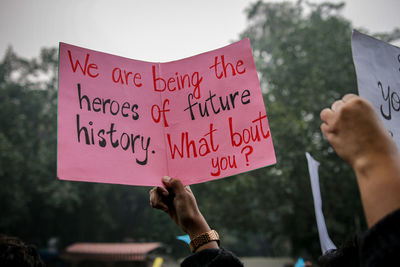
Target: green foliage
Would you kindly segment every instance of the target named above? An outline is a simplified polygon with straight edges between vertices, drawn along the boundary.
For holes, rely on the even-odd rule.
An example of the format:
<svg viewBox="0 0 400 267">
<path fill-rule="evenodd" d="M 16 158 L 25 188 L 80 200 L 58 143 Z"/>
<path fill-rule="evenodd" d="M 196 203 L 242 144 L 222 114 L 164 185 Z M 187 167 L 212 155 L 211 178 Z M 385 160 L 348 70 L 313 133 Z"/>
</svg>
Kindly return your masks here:
<svg viewBox="0 0 400 267">
<path fill-rule="evenodd" d="M 301 2 L 265 3 L 260 1 L 247 8 L 248 26 L 241 36 L 250 38 L 263 92 L 278 163 L 274 166 L 263 168 L 226 179 L 193 186 L 199 205 L 210 225 L 219 231 L 223 238 L 223 245 L 241 256 L 259 255 L 280 256 L 284 255 L 316 257 L 320 254 L 320 249 L 305 153 L 310 152 L 320 163 L 320 181 L 324 213 L 330 235 L 335 243 L 339 244 L 353 234 L 366 228 L 356 183 L 351 169 L 338 158 L 320 132 L 319 112 L 344 94 L 356 92 L 356 83 L 350 47 L 351 24 L 339 15 L 343 4 L 308 4 Z M 121 241 L 127 238 L 142 241 L 160 241 L 172 247 L 175 255 L 185 256 L 189 250 L 174 236 L 183 234 L 163 212 L 151 210 L 148 203 L 148 188 L 114 185 L 60 181 L 56 179 L 57 119 L 57 49 L 43 49 L 38 59 L 27 60 L 19 58 L 10 48 L 0 63 L 0 203 L 1 207 L 0 232 L 18 236 L 43 246 L 50 237 L 59 237 L 62 247 L 76 241 Z M 396 29 L 393 33 L 378 35 L 387 40 L 398 38 L 399 33 Z"/>
<path fill-rule="evenodd" d="M 200 203 L 207 200 L 214 205 L 205 208 L 219 228 L 225 227 L 226 232 L 237 237 L 243 235 L 243 241 L 238 240 L 230 245 L 240 254 L 268 254 L 273 256 L 286 255 L 316 257 L 321 253 L 319 243 L 305 152 L 309 152 L 321 162 L 320 179 L 324 211 L 329 232 L 336 244 L 340 244 L 348 237 L 365 227 L 359 195 L 354 176 L 349 167 L 338 158 L 320 131 L 320 111 L 345 94 L 356 92 L 356 78 L 353 66 L 350 41 L 352 25 L 338 14 L 343 4 L 332 4 L 310 5 L 302 2 L 264 3 L 260 1 L 250 6 L 247 11 L 249 26 L 241 36 L 250 38 L 263 92 L 278 163 L 274 166 L 239 175 L 235 178 L 200 186 L 208 193 L 201 194 Z"/>
<path fill-rule="evenodd" d="M 175 240 L 175 235 L 182 234 L 165 214 L 153 211 L 149 206 L 148 193 L 149 188 L 130 187 L 126 186 L 60 181 L 56 178 L 57 140 L 57 75 L 58 53 L 57 49 L 42 49 L 39 59 L 25 60 L 20 58 L 9 48 L 0 65 L 0 198 L 1 208 L 0 233 L 18 236 L 28 241 L 32 241 L 43 247 L 50 237 L 59 237 L 61 248 L 73 242 L 84 241 L 122 241 L 126 239 L 141 241 L 162 241 L 176 247 L 177 254 L 183 256 L 179 251 L 184 251 L 180 242 Z"/>
<path fill-rule="evenodd" d="M 204 209 L 214 225 L 228 235 L 228 246 L 240 255 L 303 256 L 316 258 L 321 254 L 305 152 L 308 152 L 321 163 L 319 174 L 324 213 L 329 233 L 334 242 L 338 245 L 355 234 L 364 230 L 366 226 L 356 181 L 352 169 L 338 157 L 320 131 L 320 111 L 347 93 L 357 93 L 357 86 L 351 51 L 351 34 L 352 28 L 350 22 L 339 15 L 344 5 L 331 3 L 311 4 L 301 1 L 296 2 L 268 3 L 258 1 L 247 8 L 248 26 L 240 38 L 250 38 L 263 92 L 278 164 L 236 176 L 238 177 L 198 186 L 200 203 L 206 203 Z M 390 33 L 374 34 L 388 41 L 399 39 L 399 28 Z"/>
<path fill-rule="evenodd" d="M 356 78 L 352 62 L 350 39 L 351 33 L 351 24 L 338 15 L 343 4 L 308 5 L 300 1 L 296 4 L 286 3 L 273 4 L 267 3 L 258 3 L 249 9 L 249 20 L 252 24 L 241 36 L 249 37 L 252 43 L 256 62 L 259 71 L 273 138 L 276 149 L 278 164 L 273 168 L 266 169 L 260 176 L 260 181 L 270 180 L 265 188 L 264 201 L 276 203 L 278 208 L 274 210 L 276 221 L 270 223 L 279 225 L 272 235 L 271 242 L 278 244 L 277 251 L 284 251 L 279 242 L 274 242 L 275 238 L 281 239 L 285 236 L 291 245 L 291 252 L 295 255 L 310 255 L 317 256 L 320 252 L 307 165 L 304 153 L 308 150 L 321 164 L 320 177 L 324 211 L 329 231 L 334 241 L 339 244 L 348 236 L 355 232 L 359 226 L 354 224 L 354 218 L 362 218 L 362 211 L 355 181 L 351 170 L 337 157 L 323 137 L 319 127 L 321 123 L 319 116 L 320 111 L 345 94 L 356 92 Z M 283 194 L 275 199 L 273 191 L 281 189 Z"/>
</svg>

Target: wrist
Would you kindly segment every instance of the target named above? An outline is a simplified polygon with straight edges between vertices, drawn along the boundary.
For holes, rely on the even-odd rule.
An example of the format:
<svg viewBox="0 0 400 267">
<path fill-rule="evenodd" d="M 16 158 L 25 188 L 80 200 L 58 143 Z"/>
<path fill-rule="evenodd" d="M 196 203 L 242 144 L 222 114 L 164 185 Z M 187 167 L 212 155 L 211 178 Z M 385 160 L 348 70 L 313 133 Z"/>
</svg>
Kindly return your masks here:
<svg viewBox="0 0 400 267">
<path fill-rule="evenodd" d="M 191 251 L 194 253 L 201 250 L 209 248 L 213 248 L 215 249 L 219 248 L 219 237 L 218 233 L 214 230 L 211 230 L 206 232 L 202 233 L 191 239 L 191 241 L 189 245 Z"/>
<path fill-rule="evenodd" d="M 200 216 L 195 218 L 189 225 L 189 227 L 187 227 L 186 232 L 190 237 L 191 239 L 192 240 L 198 236 L 199 235 L 206 232 L 211 231 L 211 229 L 206 221 L 202 215 L 200 213 Z"/>
<path fill-rule="evenodd" d="M 360 164 L 355 168 L 358 184 L 364 209 L 367 221 L 369 227 L 371 227 L 385 216 L 396 209 L 400 208 L 400 197 L 399 193 L 400 189 L 400 155 L 396 154 L 388 155 L 378 157 L 373 161 L 367 161 Z"/>
<path fill-rule="evenodd" d="M 358 179 L 365 179 L 369 177 L 376 177 L 375 173 L 386 166 L 395 165 L 399 164 L 400 160 L 400 157 L 397 152 L 393 153 L 372 153 L 369 155 L 361 157 L 356 160 L 351 164 L 356 174 Z"/>
<path fill-rule="evenodd" d="M 358 154 L 355 158 L 351 165 L 356 173 L 363 175 L 369 176 L 378 169 L 386 165 L 398 160 L 399 156 L 396 143 L 394 142 L 393 138 L 389 136 L 388 132 L 385 129 L 381 131 L 372 131 L 376 133 L 373 138 L 369 138 L 363 141 L 364 145 L 364 148 L 360 150 Z"/>
</svg>

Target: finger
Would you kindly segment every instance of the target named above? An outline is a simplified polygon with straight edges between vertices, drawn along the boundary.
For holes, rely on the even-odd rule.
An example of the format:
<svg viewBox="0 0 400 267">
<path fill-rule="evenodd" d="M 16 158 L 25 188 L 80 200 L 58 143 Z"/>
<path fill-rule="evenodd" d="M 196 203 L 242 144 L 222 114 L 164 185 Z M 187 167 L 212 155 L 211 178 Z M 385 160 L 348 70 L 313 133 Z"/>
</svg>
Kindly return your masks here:
<svg viewBox="0 0 400 267">
<path fill-rule="evenodd" d="M 325 137 L 328 138 L 328 134 L 330 133 L 330 128 L 326 123 L 322 123 L 320 127 L 321 130 Z"/>
<path fill-rule="evenodd" d="M 154 204 L 153 202 L 152 208 L 163 210 L 164 212 L 168 212 L 169 208 L 168 207 L 165 203 L 161 202 L 158 202 Z"/>
<path fill-rule="evenodd" d="M 153 189 L 156 189 L 154 188 L 151 190 L 150 191 L 150 206 L 153 207 L 154 207 L 154 206 L 157 201 L 158 196 L 157 195 L 156 191 L 154 190 Z"/>
<path fill-rule="evenodd" d="M 151 198 L 152 193 L 153 194 L 157 194 L 161 195 L 168 196 L 169 194 L 168 190 L 163 187 L 156 187 L 152 188 L 149 192 Z"/>
<path fill-rule="evenodd" d="M 153 187 L 149 192 L 150 195 L 155 191 L 157 187 Z"/>
<path fill-rule="evenodd" d="M 151 205 L 155 205 L 156 202 L 160 201 L 161 197 L 162 196 L 158 193 L 157 188 L 158 187 L 154 187 L 151 191 L 150 189 L 150 201 Z"/>
<path fill-rule="evenodd" d="M 335 136 L 336 136 L 334 132 L 332 132 L 332 130 L 328 128 L 329 127 L 325 124 L 322 124 L 320 127 L 322 132 L 325 137 L 329 142 L 332 145 L 332 147 L 335 141 Z"/>
<path fill-rule="evenodd" d="M 345 103 L 350 101 L 355 98 L 357 98 L 360 96 L 353 94 L 346 94 L 345 97 L 344 95 L 342 99 L 344 103 L 345 101 Z"/>
<path fill-rule="evenodd" d="M 333 119 L 335 115 L 331 109 L 330 108 L 326 108 L 322 110 L 320 114 L 320 117 L 323 122 L 329 124 L 329 122 Z"/>
<path fill-rule="evenodd" d="M 173 178 L 166 176 L 163 177 L 163 182 L 167 189 L 172 191 L 172 193 L 177 194 L 181 194 L 185 192 L 184 186 L 183 185 L 179 179 Z"/>
<path fill-rule="evenodd" d="M 157 193 L 166 197 L 169 196 L 169 193 L 167 189 L 163 187 L 157 187 L 156 189 Z"/>
<path fill-rule="evenodd" d="M 156 190 L 150 195 L 150 206 L 153 208 L 160 209 L 166 211 L 168 211 L 168 207 L 163 201 L 161 195 L 158 194 Z"/>
<path fill-rule="evenodd" d="M 331 107 L 332 111 L 336 112 L 340 110 L 340 109 L 344 104 L 344 102 L 342 100 L 338 100 L 334 102 Z"/>
<path fill-rule="evenodd" d="M 192 194 L 193 194 L 191 189 L 190 186 L 184 186 L 184 189 L 188 192 Z"/>
</svg>

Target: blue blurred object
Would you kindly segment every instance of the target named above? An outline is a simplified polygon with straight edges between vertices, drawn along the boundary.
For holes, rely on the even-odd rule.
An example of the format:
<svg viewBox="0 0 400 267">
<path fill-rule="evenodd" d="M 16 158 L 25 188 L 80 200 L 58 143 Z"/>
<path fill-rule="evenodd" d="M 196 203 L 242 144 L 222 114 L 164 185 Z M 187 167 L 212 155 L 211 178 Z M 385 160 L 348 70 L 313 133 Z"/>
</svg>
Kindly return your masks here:
<svg viewBox="0 0 400 267">
<path fill-rule="evenodd" d="M 304 267 L 305 265 L 304 259 L 303 258 L 299 258 L 295 265 L 295 267 Z"/>
<path fill-rule="evenodd" d="M 188 244 L 190 244 L 190 240 L 191 242 L 189 235 L 181 235 L 183 236 L 178 236 L 176 237 L 177 239 L 182 241 Z"/>
</svg>

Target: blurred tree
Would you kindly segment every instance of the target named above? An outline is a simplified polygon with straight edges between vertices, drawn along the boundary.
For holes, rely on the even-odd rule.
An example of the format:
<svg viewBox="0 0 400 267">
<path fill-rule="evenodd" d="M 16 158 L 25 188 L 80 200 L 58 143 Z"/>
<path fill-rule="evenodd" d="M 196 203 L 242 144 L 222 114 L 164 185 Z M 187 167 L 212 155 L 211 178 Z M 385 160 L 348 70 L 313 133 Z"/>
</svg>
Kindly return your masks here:
<svg viewBox="0 0 400 267">
<path fill-rule="evenodd" d="M 274 166 L 239 175 L 239 179 L 233 179 L 202 186 L 202 198 L 208 198 L 210 203 L 219 203 L 206 208 L 208 213 L 212 213 L 216 224 L 226 227 L 226 231 L 237 236 L 231 245 L 239 253 L 249 253 L 249 246 L 253 249 L 252 253 L 270 255 L 317 256 L 321 253 L 319 243 L 305 152 L 310 152 L 321 164 L 320 174 L 323 206 L 329 232 L 334 241 L 339 244 L 347 237 L 364 227 L 362 210 L 354 177 L 349 167 L 338 158 L 321 134 L 319 114 L 321 110 L 346 93 L 355 93 L 357 86 L 352 60 L 350 40 L 351 34 L 351 24 L 339 14 L 343 4 L 310 4 L 300 1 L 296 2 L 266 3 L 259 1 L 247 8 L 248 26 L 241 36 L 250 38 L 263 92 L 278 163 Z"/>
<path fill-rule="evenodd" d="M 152 210 L 148 203 L 148 188 L 132 187 L 127 186 L 60 181 L 56 178 L 57 124 L 57 75 L 58 49 L 43 49 L 38 59 L 26 60 L 19 57 L 9 48 L 0 64 L 0 205 L 1 211 L 0 232 L 10 235 L 15 235 L 44 247 L 49 237 L 58 237 L 62 246 L 79 241 L 121 241 L 125 239 L 147 241 L 166 241 L 181 249 L 179 241 L 175 242 L 175 236 L 182 234 L 165 215 Z"/>
<path fill-rule="evenodd" d="M 259 1 L 250 5 L 247 10 L 248 25 L 246 30 L 241 34 L 242 38 L 250 38 L 262 88 L 277 158 L 277 165 L 238 175 L 238 178 L 223 180 L 195 187 L 199 192 L 200 203 L 205 203 L 204 209 L 213 224 L 227 233 L 230 248 L 241 254 L 269 255 L 274 256 L 284 255 L 317 257 L 321 254 L 305 152 L 310 152 L 320 163 L 320 182 L 324 213 L 330 236 L 336 244 L 340 244 L 345 240 L 366 227 L 358 190 L 352 170 L 337 156 L 320 131 L 320 111 L 345 94 L 357 92 L 356 77 L 352 61 L 351 46 L 351 23 L 340 15 L 344 3 L 336 4 L 329 3 L 313 4 L 304 1 L 273 3 Z M 394 29 L 391 33 L 375 34 L 387 41 L 399 39 L 399 29 Z"/>
<path fill-rule="evenodd" d="M 285 255 L 315 257 L 320 254 L 320 250 L 307 165 L 304 152 L 308 151 L 321 162 L 320 181 L 324 212 L 329 232 L 334 242 L 339 245 L 346 237 L 365 228 L 364 219 L 355 179 L 350 168 L 339 159 L 321 134 L 319 112 L 346 93 L 356 92 L 356 82 L 350 47 L 351 24 L 339 14 L 344 4 L 311 4 L 301 1 L 296 2 L 266 3 L 260 1 L 250 5 L 247 10 L 248 26 L 241 36 L 250 38 L 263 92 L 278 163 L 273 166 L 238 175 L 237 177 L 193 186 L 200 207 L 211 225 L 223 235 L 223 245 L 242 256 L 259 255 L 280 256 Z M 19 57 L 9 48 L 0 64 L 0 232 L 18 236 L 43 246 L 50 237 L 59 237 L 63 246 L 75 241 L 121 241 L 127 238 L 143 241 L 161 241 L 172 246 L 176 255 L 183 256 L 189 251 L 174 236 L 182 234 L 166 215 L 159 211 L 153 211 L 148 204 L 148 188 L 101 184 L 60 181 L 56 179 L 57 117 L 57 49 L 43 49 L 38 59 L 26 60 Z M 399 29 L 378 36 L 388 41 L 399 37 Z"/>
<path fill-rule="evenodd" d="M 267 169 L 269 179 L 279 179 L 278 186 L 269 186 L 274 190 L 279 187 L 283 193 L 275 203 L 281 202 L 285 208 L 275 211 L 281 221 L 275 222 L 278 231 L 273 238 L 281 239 L 284 235 L 291 245 L 293 254 L 317 256 L 320 252 L 307 165 L 304 154 L 307 150 L 321 163 L 320 172 L 324 211 L 329 231 L 334 241 L 339 244 L 349 235 L 359 230 L 353 220 L 363 216 L 357 189 L 353 175 L 349 168 L 337 157 L 323 137 L 319 128 L 321 122 L 319 118 L 320 111 L 345 94 L 356 92 L 356 78 L 353 66 L 350 41 L 351 33 L 351 24 L 338 13 L 344 5 L 328 3 L 313 5 L 300 1 L 296 3 L 264 4 L 259 2 L 248 9 L 248 17 L 251 26 L 242 35 L 251 39 L 263 89 L 278 161 L 275 168 Z"/>
</svg>

